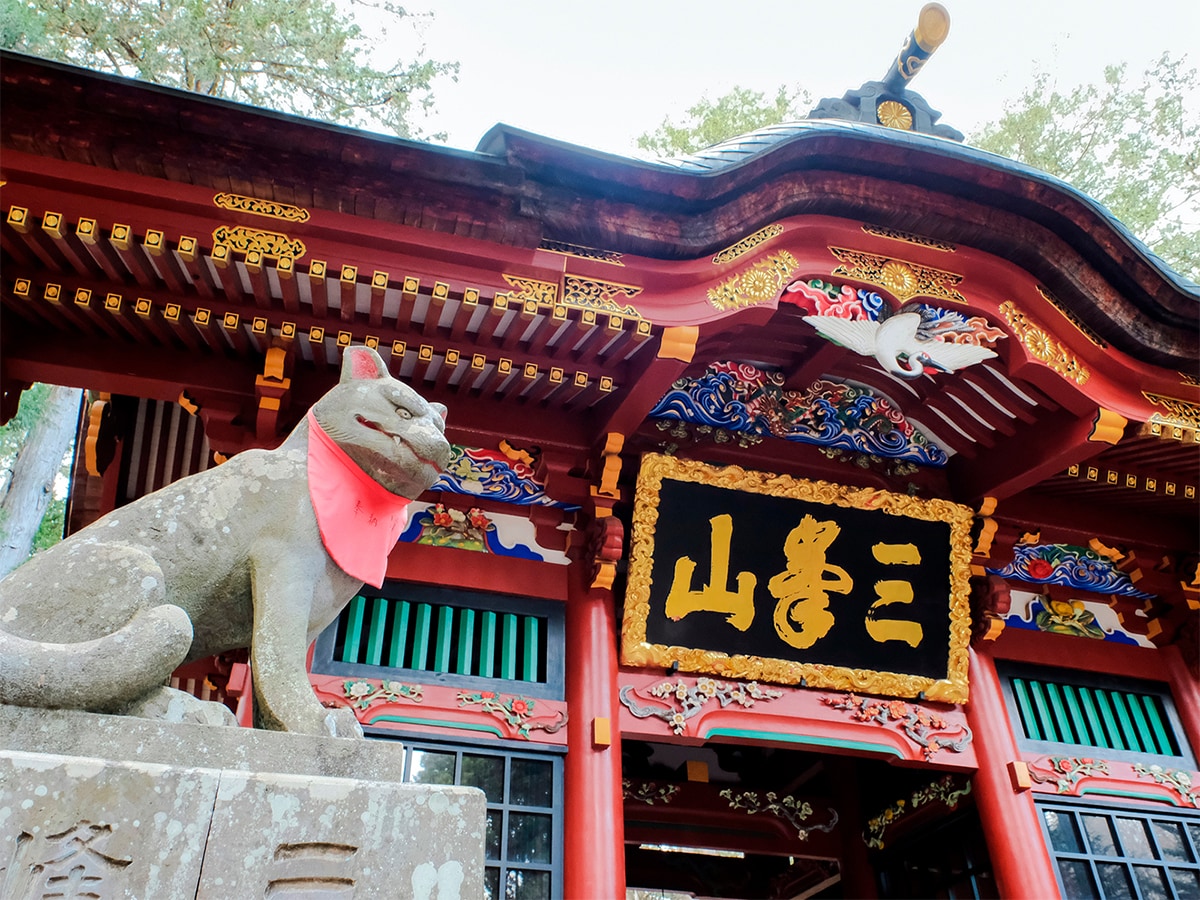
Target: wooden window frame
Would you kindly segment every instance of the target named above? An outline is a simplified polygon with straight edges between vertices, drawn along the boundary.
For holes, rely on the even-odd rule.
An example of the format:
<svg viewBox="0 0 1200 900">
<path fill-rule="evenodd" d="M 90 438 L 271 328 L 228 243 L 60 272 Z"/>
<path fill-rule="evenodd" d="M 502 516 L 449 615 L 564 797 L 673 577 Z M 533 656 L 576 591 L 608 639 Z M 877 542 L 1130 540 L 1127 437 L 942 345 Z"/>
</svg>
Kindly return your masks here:
<svg viewBox="0 0 1200 900">
<path fill-rule="evenodd" d="M 1099 866 L 1120 866 L 1125 868 L 1128 880 L 1134 887 L 1134 896 L 1143 896 L 1137 877 L 1136 869 L 1144 867 L 1157 869 L 1167 874 L 1171 869 L 1192 872 L 1200 879 L 1200 814 L 1184 808 L 1168 807 L 1132 806 L 1098 803 L 1058 797 L 1038 797 L 1035 801 L 1045 844 L 1054 864 L 1056 878 L 1063 896 L 1067 896 L 1060 862 L 1081 863 L 1087 866 L 1097 896 L 1105 896 Z M 1162 852 L 1156 830 L 1150 823 L 1155 820 L 1180 824 L 1193 857 L 1191 861 L 1168 860 Z M 1142 820 L 1145 824 L 1149 845 L 1159 855 L 1146 858 L 1126 854 L 1123 835 L 1115 822 L 1117 818 Z M 1115 847 L 1121 852 L 1116 855 L 1094 852 L 1091 848 L 1088 835 L 1083 826 L 1082 816 L 1100 816 L 1108 818 Z M 1072 829 L 1083 850 L 1077 851 L 1055 849 L 1046 815 L 1047 810 L 1071 817 Z"/>
<path fill-rule="evenodd" d="M 491 756 L 505 759 L 503 800 L 498 802 L 488 799 L 486 806 L 489 813 L 499 813 L 501 823 L 500 857 L 484 859 L 485 879 L 488 869 L 498 870 L 499 890 L 496 900 L 503 899 L 506 876 L 510 870 L 521 871 L 549 872 L 551 881 L 549 897 L 562 897 L 564 858 L 564 763 L 565 747 L 540 746 L 535 751 L 525 742 L 497 741 L 483 745 L 460 741 L 430 740 L 428 736 L 377 728 L 366 727 L 367 738 L 402 741 L 404 750 L 403 780 L 410 784 L 414 750 L 452 753 L 456 754 L 454 784 L 461 784 L 463 755 Z M 551 816 L 551 861 L 547 863 L 522 862 L 508 859 L 506 838 L 509 830 L 509 814 L 513 811 Z M 510 795 L 512 776 L 511 759 L 529 759 L 552 764 L 551 804 L 547 806 L 523 806 L 512 802 Z"/>
</svg>

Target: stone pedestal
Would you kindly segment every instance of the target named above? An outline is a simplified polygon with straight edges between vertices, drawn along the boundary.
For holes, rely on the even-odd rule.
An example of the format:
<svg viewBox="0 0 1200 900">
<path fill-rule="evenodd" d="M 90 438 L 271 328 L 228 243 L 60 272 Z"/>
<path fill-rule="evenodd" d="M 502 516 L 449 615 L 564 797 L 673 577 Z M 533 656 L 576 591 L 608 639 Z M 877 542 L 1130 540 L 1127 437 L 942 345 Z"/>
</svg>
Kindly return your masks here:
<svg viewBox="0 0 1200 900">
<path fill-rule="evenodd" d="M 0 897 L 21 900 L 46 897 L 177 898 L 399 898 L 442 900 L 483 896 L 484 795 L 476 789 L 400 784 L 402 752 L 397 744 L 279 734 L 216 726 L 172 725 L 131 718 L 0 706 Z"/>
</svg>

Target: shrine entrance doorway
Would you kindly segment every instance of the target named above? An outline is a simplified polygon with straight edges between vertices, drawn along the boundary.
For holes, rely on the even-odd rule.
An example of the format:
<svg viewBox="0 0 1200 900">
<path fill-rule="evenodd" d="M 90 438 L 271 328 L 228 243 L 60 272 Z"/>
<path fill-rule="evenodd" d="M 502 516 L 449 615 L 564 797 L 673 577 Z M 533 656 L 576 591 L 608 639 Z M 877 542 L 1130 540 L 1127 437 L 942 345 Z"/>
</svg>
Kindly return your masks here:
<svg viewBox="0 0 1200 900">
<path fill-rule="evenodd" d="M 692 900 L 699 897 L 738 900 L 789 898 L 911 897 L 990 898 L 997 894 L 968 776 L 837 753 L 816 753 L 775 746 L 709 742 L 701 746 L 625 740 L 623 746 L 627 900 Z"/>
</svg>

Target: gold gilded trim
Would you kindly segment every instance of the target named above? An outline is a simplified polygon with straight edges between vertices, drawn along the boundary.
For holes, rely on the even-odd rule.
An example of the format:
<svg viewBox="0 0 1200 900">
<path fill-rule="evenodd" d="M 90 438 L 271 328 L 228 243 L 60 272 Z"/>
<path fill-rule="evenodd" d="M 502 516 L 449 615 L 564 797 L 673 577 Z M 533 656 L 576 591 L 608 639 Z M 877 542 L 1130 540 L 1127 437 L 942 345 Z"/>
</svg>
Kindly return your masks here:
<svg viewBox="0 0 1200 900">
<path fill-rule="evenodd" d="M 1200 406 L 1185 400 L 1143 391 L 1143 396 L 1153 405 L 1162 407 L 1167 411 L 1165 415 L 1156 413 L 1152 416 L 1152 421 L 1159 421 L 1160 423 L 1195 430 L 1200 430 Z"/>
<path fill-rule="evenodd" d="M 784 229 L 780 224 L 772 224 L 756 231 L 718 253 L 712 257 L 712 264 L 717 265 L 729 263 L 745 255 L 756 248 L 781 234 Z"/>
<path fill-rule="evenodd" d="M 606 263 L 617 266 L 624 267 L 623 254 L 619 252 L 599 249 L 562 241 L 544 240 L 539 244 L 539 249 L 557 254 Z"/>
<path fill-rule="evenodd" d="M 1069 309 L 1054 295 L 1039 283 L 1037 289 L 1044 299 L 1064 316 L 1086 338 L 1093 344 L 1101 348 L 1107 348 L 1108 344 L 1092 329 L 1077 316 L 1074 312 Z"/>
<path fill-rule="evenodd" d="M 756 261 L 751 267 L 708 290 L 707 295 L 710 304 L 722 312 L 768 303 L 775 299 L 798 266 L 797 260 L 788 252 L 782 251 Z"/>
<path fill-rule="evenodd" d="M 214 229 L 213 236 L 214 245 L 224 244 L 245 254 L 255 250 L 264 257 L 279 259 L 284 258 L 297 259 L 303 257 L 307 251 L 303 241 L 291 239 L 285 234 L 249 228 L 241 226 L 222 226 Z"/>
<path fill-rule="evenodd" d="M 922 236 L 917 234 L 881 226 L 862 224 L 861 228 L 867 234 L 948 252 L 956 252 L 957 248 L 955 244 Z"/>
<path fill-rule="evenodd" d="M 640 319 L 640 313 L 634 306 L 620 301 L 632 299 L 643 291 L 640 287 L 584 278 L 569 274 L 565 276 L 562 300 L 563 305 L 594 310 Z"/>
<path fill-rule="evenodd" d="M 626 665 L 669 668 L 676 662 L 680 670 L 750 680 L 884 695 L 956 703 L 967 701 L 968 650 L 971 626 L 969 609 L 972 511 L 965 506 L 938 499 L 925 500 L 870 488 L 853 488 L 822 481 L 811 481 L 747 470 L 734 466 L 722 468 L 657 454 L 644 455 L 637 481 L 629 571 L 622 627 L 621 662 Z M 723 488 L 857 509 L 870 510 L 927 521 L 946 522 L 950 527 L 950 636 L 946 679 L 848 668 L 648 643 L 646 639 L 659 500 L 664 479 L 692 482 Z"/>
<path fill-rule="evenodd" d="M 921 296 L 966 303 L 966 299 L 955 287 L 963 281 L 963 276 L 943 270 L 911 262 L 851 249 L 830 246 L 829 251 L 842 263 L 833 269 L 832 275 L 841 275 L 881 287 L 888 291 L 902 303 L 916 296 Z"/>
<path fill-rule="evenodd" d="M 504 280 L 516 290 L 508 296 L 508 301 L 519 305 L 531 299 L 541 305 L 554 305 L 558 300 L 558 283 L 550 282 L 501 273 Z"/>
<path fill-rule="evenodd" d="M 308 210 L 294 205 L 264 200 L 227 192 L 220 192 L 213 197 L 214 206 L 233 211 L 242 212 L 299 223 L 307 222 L 311 216 Z"/>
<path fill-rule="evenodd" d="M 1080 385 L 1086 384 L 1091 374 L 1068 349 L 1065 345 L 1053 338 L 1046 332 L 1034 324 L 1008 300 L 1000 305 L 999 309 L 1016 336 L 1030 353 L 1054 371 Z"/>
</svg>

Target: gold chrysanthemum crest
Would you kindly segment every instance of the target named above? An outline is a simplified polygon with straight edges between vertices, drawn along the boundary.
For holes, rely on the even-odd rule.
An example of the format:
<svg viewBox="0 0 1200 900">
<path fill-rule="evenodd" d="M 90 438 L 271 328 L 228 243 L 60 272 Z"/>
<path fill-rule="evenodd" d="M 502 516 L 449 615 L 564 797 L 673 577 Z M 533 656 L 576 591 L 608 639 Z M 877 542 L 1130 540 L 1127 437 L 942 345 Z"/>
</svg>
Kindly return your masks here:
<svg viewBox="0 0 1200 900">
<path fill-rule="evenodd" d="M 756 261 L 751 267 L 708 290 L 707 295 L 710 304 L 720 311 L 730 311 L 770 302 L 776 298 L 798 266 L 797 260 L 788 252 L 782 251 Z"/>
<path fill-rule="evenodd" d="M 888 291 L 902 304 L 917 295 L 956 302 L 965 303 L 967 299 L 956 289 L 963 279 L 961 275 L 912 262 L 840 247 L 828 247 L 830 251 L 841 263 L 832 270 L 832 275 L 841 275 L 880 287 Z"/>
<path fill-rule="evenodd" d="M 1082 385 L 1089 379 L 1090 374 L 1074 354 L 1040 327 L 1034 324 L 1008 300 L 1000 305 L 999 309 L 1016 336 L 1034 357 L 1062 376 Z"/>
</svg>

